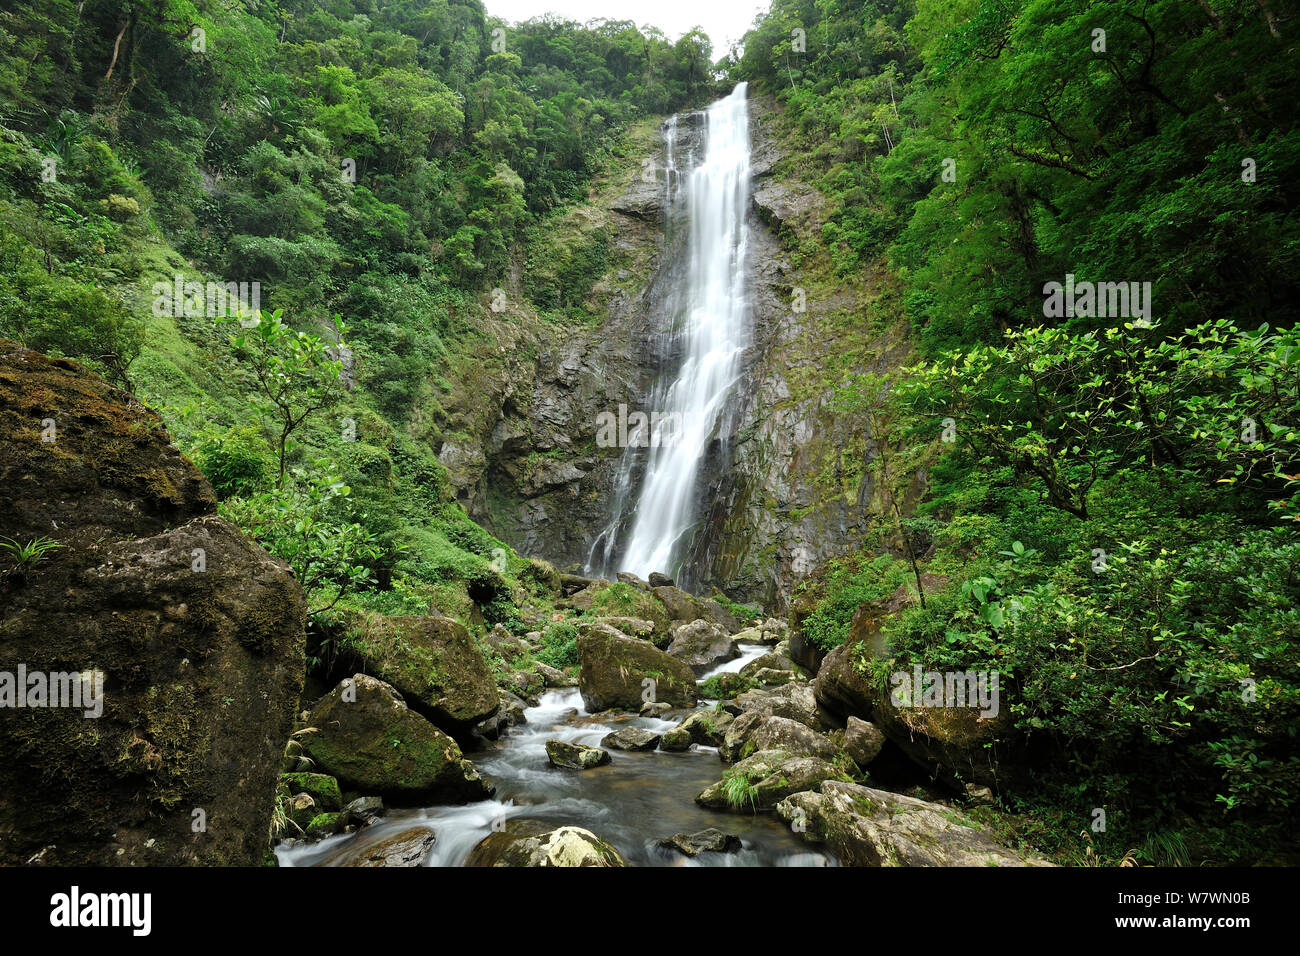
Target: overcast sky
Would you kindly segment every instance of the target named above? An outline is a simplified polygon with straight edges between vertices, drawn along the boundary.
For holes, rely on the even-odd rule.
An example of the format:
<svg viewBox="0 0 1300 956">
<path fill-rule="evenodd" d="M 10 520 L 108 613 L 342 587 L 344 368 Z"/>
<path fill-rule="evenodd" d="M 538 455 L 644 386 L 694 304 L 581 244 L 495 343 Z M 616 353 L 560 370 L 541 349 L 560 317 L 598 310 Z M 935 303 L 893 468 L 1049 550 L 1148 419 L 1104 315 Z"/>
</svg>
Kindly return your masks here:
<svg viewBox="0 0 1300 956">
<path fill-rule="evenodd" d="M 632 20 L 640 26 L 656 26 L 674 41 L 698 24 L 712 39 L 714 60 L 726 53 L 733 42 L 739 41 L 758 15 L 769 7 L 769 0 L 633 0 L 629 2 L 612 2 L 608 0 L 484 0 L 488 13 L 511 22 L 518 22 L 551 13 L 582 23 L 592 19 Z"/>
</svg>

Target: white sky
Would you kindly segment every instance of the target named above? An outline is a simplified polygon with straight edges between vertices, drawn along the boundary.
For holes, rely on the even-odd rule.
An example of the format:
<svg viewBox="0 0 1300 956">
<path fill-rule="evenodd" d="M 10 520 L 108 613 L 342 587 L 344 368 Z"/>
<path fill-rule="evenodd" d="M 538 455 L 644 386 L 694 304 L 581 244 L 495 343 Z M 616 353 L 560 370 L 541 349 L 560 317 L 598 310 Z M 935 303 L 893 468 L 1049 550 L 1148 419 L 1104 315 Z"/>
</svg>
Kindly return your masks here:
<svg viewBox="0 0 1300 956">
<path fill-rule="evenodd" d="M 674 41 L 698 24 L 712 39 L 714 60 L 726 54 L 732 43 L 740 40 L 758 15 L 767 10 L 770 0 L 642 0 L 638 2 L 612 2 L 608 0 L 484 0 L 488 13 L 513 23 L 550 13 L 582 23 L 592 19 L 630 20 L 641 26 L 656 26 Z"/>
</svg>

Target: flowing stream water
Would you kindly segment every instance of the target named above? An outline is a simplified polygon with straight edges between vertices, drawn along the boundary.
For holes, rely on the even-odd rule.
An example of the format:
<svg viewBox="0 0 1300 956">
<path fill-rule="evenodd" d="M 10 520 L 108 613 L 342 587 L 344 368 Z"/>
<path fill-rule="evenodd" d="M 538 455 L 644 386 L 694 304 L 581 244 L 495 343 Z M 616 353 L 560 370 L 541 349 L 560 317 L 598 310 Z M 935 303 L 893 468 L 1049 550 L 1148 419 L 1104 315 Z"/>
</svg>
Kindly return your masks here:
<svg viewBox="0 0 1300 956">
<path fill-rule="evenodd" d="M 700 808 L 693 796 L 721 778 L 726 767 L 714 748 L 696 747 L 683 753 L 613 751 L 610 765 L 579 772 L 549 766 L 544 743 L 550 738 L 592 746 L 617 727 L 631 725 L 658 732 L 674 727 L 687 712 L 673 720 L 604 714 L 596 718 L 587 714 L 576 687 L 544 692 L 538 706 L 526 710 L 526 723 L 513 728 L 487 750 L 470 755 L 482 774 L 498 786 L 494 799 L 466 805 L 396 810 L 358 833 L 338 835 L 316 843 L 281 844 L 276 851 L 281 866 L 329 866 L 342 864 L 359 852 L 410 827 L 428 827 L 437 837 L 426 866 L 462 866 L 475 845 L 508 819 L 522 817 L 588 829 L 620 851 L 632 866 L 836 866 L 834 859 L 813 849 L 772 814 L 733 814 Z M 694 859 L 655 845 L 659 839 L 711 827 L 739 836 L 744 847 L 737 853 L 704 853 Z M 770 648 L 759 645 L 741 645 L 741 656 L 708 672 L 702 679 L 724 671 L 736 671 Z"/>
<path fill-rule="evenodd" d="M 698 517 L 700 467 L 729 410 L 749 333 L 748 277 L 750 154 L 746 84 L 740 82 L 729 96 L 711 105 L 706 112 L 703 157 L 688 171 L 683 187 L 677 189 L 676 120 L 665 125 L 667 203 L 671 209 L 685 203 L 687 236 L 680 287 L 674 290 L 665 313 L 669 324 L 660 340 L 661 356 L 681 356 L 680 367 L 663 375 L 650 394 L 644 412 L 665 423 L 650 439 L 648 460 L 638 494 L 630 496 L 631 475 L 641 458 L 631 447 L 624 455 L 609 526 L 594 545 L 588 567 L 593 572 L 629 571 L 644 577 L 657 570 L 678 576 Z"/>
</svg>

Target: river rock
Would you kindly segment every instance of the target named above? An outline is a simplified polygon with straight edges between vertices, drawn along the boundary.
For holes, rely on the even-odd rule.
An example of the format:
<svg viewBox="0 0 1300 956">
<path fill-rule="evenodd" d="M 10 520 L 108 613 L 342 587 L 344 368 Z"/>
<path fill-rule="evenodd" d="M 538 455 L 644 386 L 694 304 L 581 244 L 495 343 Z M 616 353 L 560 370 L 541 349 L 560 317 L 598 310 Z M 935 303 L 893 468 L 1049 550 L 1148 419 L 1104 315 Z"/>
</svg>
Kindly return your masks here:
<svg viewBox="0 0 1300 956">
<path fill-rule="evenodd" d="M 659 744 L 662 735 L 635 726 L 627 726 L 618 729 L 606 735 L 601 741 L 602 746 L 625 751 L 648 751 L 656 749 Z"/>
<path fill-rule="evenodd" d="M 692 714 L 679 725 L 677 729 L 686 731 L 690 736 L 693 743 L 706 746 L 719 747 L 723 741 L 727 729 L 735 719 L 731 714 L 712 710 L 703 710 Z"/>
<path fill-rule="evenodd" d="M 696 803 L 704 807 L 741 812 L 769 810 L 782 800 L 794 793 L 815 788 L 828 780 L 844 779 L 844 774 L 829 762 L 816 757 L 791 755 L 775 750 L 757 752 L 732 766 L 722 780 L 705 789 L 696 798 Z M 728 786 L 734 780 L 743 780 L 743 786 Z"/>
<path fill-rule="evenodd" d="M 363 825 L 368 825 L 383 816 L 385 811 L 382 798 L 375 796 L 368 796 L 355 799 L 348 803 L 344 810 L 350 818 Z"/>
<path fill-rule="evenodd" d="M 540 821 L 509 820 L 503 830 L 490 834 L 473 849 L 465 865 L 473 867 L 626 867 L 626 861 L 618 851 L 589 831 L 575 826 L 552 828 Z"/>
<path fill-rule="evenodd" d="M 651 588 L 658 587 L 675 587 L 675 581 L 670 577 L 659 572 L 651 572 L 648 578 L 648 582 Z"/>
<path fill-rule="evenodd" d="M 883 733 L 873 724 L 850 715 L 847 721 L 844 733 L 844 752 L 861 768 L 866 768 L 879 754 L 886 739 Z"/>
<path fill-rule="evenodd" d="M 705 852 L 733 853 L 741 851 L 742 843 L 739 837 L 714 828 L 709 828 L 692 834 L 678 833 L 671 837 L 657 841 L 658 846 L 676 850 L 686 856 L 693 858 Z"/>
<path fill-rule="evenodd" d="M 808 841 L 826 844 L 845 866 L 1052 866 L 1036 854 L 1020 854 L 997 843 L 985 832 L 948 807 L 854 783 L 826 780 L 818 792 L 798 792 L 777 804 L 777 813 L 786 821 L 800 821 L 797 829 Z"/>
<path fill-rule="evenodd" d="M 385 797 L 400 803 L 465 802 L 489 797 L 492 791 L 453 739 L 407 707 L 395 688 L 368 675 L 358 674 L 342 682 L 312 708 L 307 719 L 312 732 L 299 734 L 308 753 L 321 769 L 337 778 L 346 789 Z"/>
<path fill-rule="evenodd" d="M 422 867 L 436 842 L 436 833 L 426 827 L 417 826 L 405 829 L 380 841 L 343 855 L 335 861 L 335 865 L 350 867 Z"/>
<path fill-rule="evenodd" d="M 673 709 L 672 706 L 664 702 L 652 701 L 647 701 L 641 705 L 639 713 L 643 716 L 657 718 L 663 718 L 667 713 Z"/>
<path fill-rule="evenodd" d="M 97 718 L 71 706 L 5 709 L 0 717 L 0 865 L 21 865 L 37 855 L 45 866 L 260 865 L 264 858 L 284 752 L 304 678 L 305 599 L 289 568 L 215 514 L 216 499 L 205 477 L 174 447 L 160 417 L 80 365 L 0 342 L 0 532 L 24 543 L 44 534 L 64 545 L 0 584 L 0 646 L 7 671 L 25 663 L 29 674 L 99 671 L 102 711 Z M 206 811 L 207 832 L 194 833 L 192 810 Z"/>
<path fill-rule="evenodd" d="M 754 677 L 759 671 L 766 670 L 786 671 L 794 674 L 797 670 L 797 666 L 791 659 L 780 653 L 774 651 L 761 655 L 748 663 L 740 670 L 741 676 Z"/>
<path fill-rule="evenodd" d="M 764 717 L 745 742 L 758 750 L 780 750 L 789 754 L 818 757 L 828 761 L 833 759 L 838 751 L 827 737 L 794 720 L 777 716 Z"/>
<path fill-rule="evenodd" d="M 811 686 L 808 682 L 796 682 L 773 688 L 759 688 L 740 694 L 734 701 L 743 711 L 753 711 L 766 716 L 778 716 L 790 718 L 819 731 L 834 726 L 833 718 L 820 709 Z"/>
<path fill-rule="evenodd" d="M 719 625 L 729 634 L 734 634 L 742 629 L 736 618 L 719 603 L 709 598 L 697 598 L 678 588 L 671 586 L 660 586 L 652 588 L 652 593 L 662 604 L 671 620 L 680 623 L 689 623 L 698 619 L 705 619 Z"/>
<path fill-rule="evenodd" d="M 347 658 L 344 665 L 371 675 L 395 688 L 409 707 L 452 736 L 467 732 L 474 724 L 496 713 L 500 699 L 490 665 L 463 625 L 451 618 L 438 616 L 387 616 L 375 614 L 351 614 L 342 626 L 346 634 Z M 518 639 L 501 629 L 497 638 L 519 644 Z"/>
<path fill-rule="evenodd" d="M 693 738 L 689 729 L 679 726 L 664 732 L 659 741 L 659 749 L 666 752 L 683 752 L 689 750 L 693 742 Z"/>
<path fill-rule="evenodd" d="M 610 709 L 638 711 L 645 700 L 664 702 L 676 707 L 694 706 L 697 696 L 694 671 L 683 662 L 659 650 L 646 641 L 626 636 L 608 627 L 587 629 L 577 640 L 581 664 L 578 685 L 587 710 L 592 713 Z"/>
<path fill-rule="evenodd" d="M 700 619 L 687 624 L 679 625 L 674 631 L 673 639 L 666 652 L 682 660 L 690 666 L 696 675 L 700 675 L 718 665 L 735 658 L 739 652 L 736 644 L 723 628 L 707 620 Z"/>
<path fill-rule="evenodd" d="M 576 686 L 577 682 L 575 678 L 558 669 L 538 661 L 534 663 L 535 672 L 542 677 L 546 688 L 559 688 Z"/>
<path fill-rule="evenodd" d="M 549 761 L 554 766 L 566 769 L 586 770 L 610 763 L 610 754 L 603 749 L 574 744 L 551 738 L 545 745 Z"/>
</svg>

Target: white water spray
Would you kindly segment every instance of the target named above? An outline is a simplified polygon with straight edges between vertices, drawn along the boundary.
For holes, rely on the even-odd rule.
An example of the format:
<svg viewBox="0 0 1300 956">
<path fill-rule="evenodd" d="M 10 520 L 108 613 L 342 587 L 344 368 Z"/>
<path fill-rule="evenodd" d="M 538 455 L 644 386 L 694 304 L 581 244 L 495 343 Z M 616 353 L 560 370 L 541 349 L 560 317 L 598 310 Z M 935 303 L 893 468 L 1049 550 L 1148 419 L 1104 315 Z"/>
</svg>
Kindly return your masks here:
<svg viewBox="0 0 1300 956">
<path fill-rule="evenodd" d="M 617 560 L 618 568 L 646 577 L 652 570 L 676 573 L 698 513 L 698 480 L 700 465 L 727 409 L 748 337 L 747 252 L 749 237 L 747 218 L 750 187 L 750 154 L 746 84 L 740 83 L 729 96 L 711 105 L 706 113 L 706 140 L 703 161 L 690 172 L 684 187 L 684 200 L 688 205 L 687 270 L 680 311 L 673 317 L 676 334 L 684 338 L 683 363 L 675 378 L 656 387 L 651 407 L 661 414 L 677 416 L 672 442 L 651 449 L 630 536 Z"/>
</svg>

